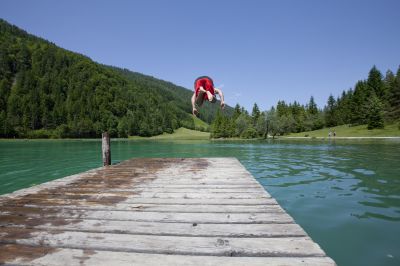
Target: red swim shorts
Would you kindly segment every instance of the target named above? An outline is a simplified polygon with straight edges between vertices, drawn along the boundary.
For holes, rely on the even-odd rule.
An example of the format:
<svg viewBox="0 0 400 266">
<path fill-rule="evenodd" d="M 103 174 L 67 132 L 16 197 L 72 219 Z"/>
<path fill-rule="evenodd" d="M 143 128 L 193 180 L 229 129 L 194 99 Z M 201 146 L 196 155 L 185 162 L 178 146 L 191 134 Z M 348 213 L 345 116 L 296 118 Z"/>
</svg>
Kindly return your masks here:
<svg viewBox="0 0 400 266">
<path fill-rule="evenodd" d="M 211 92 L 211 94 L 215 95 L 213 80 L 210 77 L 206 76 L 202 76 L 198 78 L 197 78 L 194 83 L 194 88 L 196 97 L 198 96 L 200 87 L 202 86 L 205 90 Z M 203 100 L 208 100 L 207 95 L 208 94 L 204 94 L 203 98 L 205 99 Z"/>
</svg>

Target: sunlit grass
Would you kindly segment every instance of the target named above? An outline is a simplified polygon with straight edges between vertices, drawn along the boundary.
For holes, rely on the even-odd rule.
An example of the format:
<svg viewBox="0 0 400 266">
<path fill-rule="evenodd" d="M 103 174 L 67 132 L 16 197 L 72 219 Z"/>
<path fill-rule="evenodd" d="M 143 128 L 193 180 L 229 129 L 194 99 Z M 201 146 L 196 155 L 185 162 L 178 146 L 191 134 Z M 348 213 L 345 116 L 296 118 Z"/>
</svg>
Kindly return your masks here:
<svg viewBox="0 0 400 266">
<path fill-rule="evenodd" d="M 193 120 L 196 128 L 203 128 L 205 129 L 209 127 L 209 125 L 205 122 L 198 118 L 193 116 Z"/>
<path fill-rule="evenodd" d="M 329 131 L 336 132 L 336 137 L 400 137 L 400 131 L 397 124 L 393 124 L 389 125 L 386 125 L 384 129 L 378 129 L 368 130 L 367 125 L 363 125 L 355 126 L 344 125 L 312 131 L 297 133 L 292 133 L 287 136 L 290 137 L 316 137 L 320 138 L 323 137 L 328 137 Z"/>
<path fill-rule="evenodd" d="M 172 134 L 165 133 L 161 135 L 150 137 L 148 137 L 130 136 L 129 139 L 143 139 L 162 140 L 207 140 L 211 137 L 209 132 L 203 132 L 184 128 L 180 128 L 175 130 Z"/>
</svg>

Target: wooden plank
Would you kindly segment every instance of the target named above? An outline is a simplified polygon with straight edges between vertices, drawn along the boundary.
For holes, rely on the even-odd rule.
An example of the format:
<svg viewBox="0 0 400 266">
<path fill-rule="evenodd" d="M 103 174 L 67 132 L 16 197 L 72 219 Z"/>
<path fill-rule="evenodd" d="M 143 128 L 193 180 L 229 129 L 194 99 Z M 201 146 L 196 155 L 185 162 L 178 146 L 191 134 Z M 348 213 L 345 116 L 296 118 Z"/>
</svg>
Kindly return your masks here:
<svg viewBox="0 0 400 266">
<path fill-rule="evenodd" d="M 130 204 L 163 204 L 165 205 L 169 204 L 176 205 L 174 204 L 187 205 L 273 205 L 278 204 L 276 200 L 272 198 L 252 199 L 186 199 L 175 198 L 171 199 L 149 198 L 127 198 L 123 200 L 123 203 Z M 47 205 L 82 205 L 86 204 L 88 205 L 99 204 L 103 203 L 101 199 L 72 199 L 46 198 L 36 197 L 36 195 L 32 195 L 16 202 L 12 202 L 14 206 L 21 206 L 32 203 Z M 2 206 L 12 206 L 9 204 Z"/>
<path fill-rule="evenodd" d="M 154 185 L 151 183 L 145 185 L 141 184 L 137 184 L 134 186 L 132 186 L 132 189 L 201 189 L 199 190 L 208 189 L 241 189 L 239 188 L 248 189 L 260 189 L 260 185 L 256 184 L 246 185 L 248 186 L 225 184 L 227 185 L 204 185 L 204 184 L 200 186 L 191 184 L 187 185 L 178 185 L 173 183 L 162 185 Z M 72 184 L 68 186 L 68 188 L 73 189 L 100 189 L 104 188 L 104 186 L 100 184 L 93 184 L 85 185 L 83 184 L 75 185 Z"/>
<path fill-rule="evenodd" d="M 30 204 L 23 205 L 26 207 L 38 208 L 57 209 L 65 208 L 63 209 L 89 210 L 131 211 L 148 212 L 165 212 L 188 213 L 284 213 L 284 210 L 278 205 L 257 205 L 253 206 L 245 205 L 181 205 L 177 204 L 173 205 L 172 204 L 166 205 L 144 204 L 133 204 L 119 203 L 114 206 L 90 205 L 85 204 L 79 205 L 72 205 L 68 204 L 62 205 L 51 205 L 47 206 L 43 204 L 40 205 Z"/>
<path fill-rule="evenodd" d="M 55 232 L 39 231 L 35 230 L 18 228 L 18 233 L 30 234 L 30 238 L 17 238 L 7 235 L 3 236 L 3 242 L 38 246 L 43 245 L 51 247 L 104 250 L 126 252 L 152 253 L 165 254 L 188 255 L 231 256 L 252 256 L 305 257 L 314 256 L 321 257 L 325 256 L 324 251 L 308 237 L 263 238 L 245 238 L 223 237 L 193 237 L 179 236 L 145 235 L 98 233 L 67 231 Z"/>
<path fill-rule="evenodd" d="M 187 192 L 189 193 L 181 192 L 183 193 L 174 192 L 170 193 L 166 192 L 141 192 L 137 193 L 123 192 L 103 192 L 81 193 L 71 193 L 67 192 L 63 193 L 49 193 L 45 192 L 33 194 L 28 195 L 30 196 L 47 197 L 55 196 L 54 197 L 69 199 L 67 198 L 72 198 L 75 196 L 83 196 L 87 195 L 95 198 L 96 196 L 101 197 L 120 197 L 118 196 L 129 198 L 175 198 L 214 199 L 249 199 L 266 198 L 270 198 L 270 196 L 264 193 L 260 192 L 248 193 L 219 193 Z"/>
<path fill-rule="evenodd" d="M 262 192 L 249 194 L 226 193 L 221 194 L 213 193 L 215 194 L 207 193 L 166 193 L 161 192 L 159 193 L 150 193 L 144 192 L 139 195 L 133 195 L 132 198 L 184 198 L 191 199 L 189 198 L 196 199 L 250 199 L 265 198 L 269 198 L 270 196 L 263 193 Z"/>
<path fill-rule="evenodd" d="M 168 193 L 199 193 L 197 192 L 206 193 L 240 193 L 238 194 L 247 193 L 260 193 L 260 190 L 253 187 L 247 188 L 204 188 L 200 187 L 186 188 L 177 188 L 155 187 L 135 187 L 131 188 L 120 188 L 116 189 L 96 188 L 71 188 L 59 189 L 58 193 L 62 194 L 67 193 L 90 194 L 91 193 L 139 193 L 143 192 L 148 193 L 161 193 L 159 192 Z"/>
<path fill-rule="evenodd" d="M 244 180 L 238 180 L 233 178 L 231 179 L 217 180 L 219 179 L 212 179 L 206 178 L 208 179 L 192 180 L 173 180 L 174 184 L 179 185 L 230 185 L 228 184 L 235 185 L 241 185 L 245 186 L 249 185 L 253 185 L 257 184 L 256 181 Z M 160 179 L 162 180 L 157 180 L 150 182 L 154 185 L 158 185 L 171 184 L 172 180 L 166 180 Z M 137 180 L 133 180 L 134 182 Z"/>
<path fill-rule="evenodd" d="M 102 220 L 136 221 L 157 222 L 193 223 L 239 223 L 243 224 L 264 223 L 293 223 L 293 219 L 286 213 L 181 213 L 169 212 L 165 213 L 157 212 L 116 211 L 88 210 L 61 209 L 56 211 L 49 209 L 43 208 L 39 210 L 35 210 L 32 208 L 16 208 L 12 213 L 16 215 L 37 218 L 44 220 L 51 218 L 83 219 Z M 0 212 L 0 216 L 10 215 L 10 212 Z"/>
<path fill-rule="evenodd" d="M 179 204 L 186 205 L 184 204 L 190 205 L 197 204 L 212 205 L 214 204 L 221 205 L 267 205 L 278 204 L 276 200 L 272 198 L 266 198 L 244 199 L 217 199 L 219 200 L 202 198 L 191 199 L 187 198 L 183 199 L 177 198 L 169 198 L 171 199 L 165 198 L 161 199 L 157 198 L 134 198 L 132 199 L 128 199 L 124 202 L 128 203 L 139 204 L 149 203 L 156 204 Z"/>
<path fill-rule="evenodd" d="M 156 180 L 158 176 L 154 176 L 154 177 L 146 179 L 138 179 L 132 178 L 130 187 L 136 187 L 143 186 L 144 181 L 148 181 L 150 187 L 153 186 L 160 186 L 162 187 L 171 185 L 176 186 L 193 186 L 197 187 L 216 186 L 225 186 L 246 187 L 250 186 L 260 188 L 257 181 L 251 181 L 245 180 L 243 181 L 234 179 L 230 180 L 205 179 L 199 180 Z M 127 178 L 116 178 L 98 179 L 100 178 L 91 179 L 85 178 L 85 185 L 90 186 L 95 186 L 104 187 L 104 185 L 109 185 L 115 183 L 119 183 L 120 180 L 124 180 Z M 52 181 L 55 187 L 65 185 L 64 182 Z M 71 187 L 75 185 L 72 183 Z"/>
<path fill-rule="evenodd" d="M 124 201 L 129 202 L 134 201 L 138 199 L 175 199 L 179 200 L 188 199 L 196 199 L 198 200 L 203 199 L 216 202 L 220 200 L 267 200 L 272 198 L 269 195 L 253 193 L 252 194 L 218 193 L 210 194 L 212 193 L 161 193 L 163 192 L 155 193 L 141 193 L 137 194 L 123 193 L 92 193 L 88 194 L 70 193 L 63 194 L 53 193 L 45 193 L 29 194 L 22 200 L 19 200 L 19 202 L 23 201 L 25 202 L 29 199 L 45 200 L 45 198 L 55 198 L 61 200 L 78 200 L 99 201 L 103 199 L 106 205 L 108 200 L 117 199 L 121 199 L 118 201 Z"/>
<path fill-rule="evenodd" d="M 69 185 L 77 181 L 78 180 L 85 179 L 97 174 L 97 172 L 102 170 L 104 168 L 102 167 L 98 168 L 97 168 L 89 170 L 88 171 L 73 175 L 65 177 L 64 177 L 60 180 L 55 180 L 51 181 L 31 187 L 23 189 L 10 193 L 2 195 L 0 195 L 0 203 L 2 202 L 10 199 L 24 196 L 28 194 L 33 194 L 46 189 L 51 189 L 58 188 L 61 186 L 65 185 Z"/>
<path fill-rule="evenodd" d="M 82 220 L 66 221 L 63 223 L 59 223 L 54 219 L 50 219 L 44 224 L 37 224 L 34 220 L 30 223 L 18 221 L 15 216 L 10 216 L 8 221 L 5 216 L 1 221 L 0 226 L 5 225 L 10 228 L 15 227 L 56 231 L 76 231 L 87 232 L 110 233 L 148 235 L 181 236 L 202 236 L 207 237 L 211 236 L 218 237 L 297 237 L 306 236 L 306 234 L 300 226 L 296 224 L 212 224 L 190 223 L 172 223 L 124 221 L 100 220 Z"/>
<path fill-rule="evenodd" d="M 258 195 L 262 197 L 269 196 L 261 191 L 255 191 L 254 189 L 251 191 L 217 191 L 189 189 L 181 190 L 169 191 L 165 189 L 145 189 L 147 190 L 139 189 L 135 190 L 123 189 L 114 189 L 106 190 L 108 189 L 86 190 L 81 190 L 59 189 L 61 190 L 48 192 L 44 191 L 40 193 L 30 194 L 30 196 L 37 195 L 41 196 L 44 195 L 86 195 L 101 194 L 107 196 L 122 196 L 152 195 L 157 193 L 168 194 L 211 194 L 209 195 L 224 194 L 230 196 L 238 194 L 254 195 Z"/>
<path fill-rule="evenodd" d="M 76 249 L 58 248 L 54 250 L 22 245 L 7 244 L 0 247 L 7 254 L 17 251 L 22 255 L 24 255 L 23 259 L 8 259 L 5 265 L 38 266 L 79 266 L 83 265 L 92 266 L 106 265 L 121 266 L 130 266 L 134 265 L 151 266 L 157 265 L 170 266 L 192 266 L 196 265 L 207 266 L 242 266 L 246 265 L 259 266 L 332 266 L 336 265 L 330 258 L 324 257 L 236 257 L 196 256 L 174 255 L 156 254 L 134 253 L 81 249 Z M 32 253 L 40 253 L 43 255 L 38 258 L 32 258 Z"/>
</svg>

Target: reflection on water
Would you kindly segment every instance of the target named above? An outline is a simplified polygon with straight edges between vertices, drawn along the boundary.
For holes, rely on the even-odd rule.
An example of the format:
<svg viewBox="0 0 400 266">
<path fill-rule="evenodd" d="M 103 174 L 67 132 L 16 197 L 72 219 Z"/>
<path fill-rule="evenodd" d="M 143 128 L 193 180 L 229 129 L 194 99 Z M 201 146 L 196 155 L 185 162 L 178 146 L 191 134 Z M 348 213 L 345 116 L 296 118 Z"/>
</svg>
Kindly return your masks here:
<svg viewBox="0 0 400 266">
<path fill-rule="evenodd" d="M 273 144 L 263 144 L 256 148 L 251 159 L 242 159 L 245 165 L 283 206 L 329 254 L 334 257 L 339 265 L 400 265 L 400 242 L 398 237 L 400 233 L 400 180 L 399 176 L 400 168 L 400 143 L 395 142 L 363 143 L 358 142 L 324 143 L 291 143 L 281 142 Z"/>
<path fill-rule="evenodd" d="M 325 251 L 340 265 L 400 265 L 400 177 L 400 142 L 394 141 L 269 141 L 257 142 L 239 141 L 235 142 L 213 141 L 182 141 L 178 142 L 158 141 L 122 141 L 112 141 L 113 163 L 133 157 L 237 157 L 257 179 L 280 203 Z M 100 166 L 100 141 L 0 141 L 0 194 Z"/>
<path fill-rule="evenodd" d="M 357 217 L 364 218 L 371 217 L 380 219 L 399 220 L 400 196 L 400 181 L 398 177 L 400 158 L 398 151 L 399 146 L 396 142 L 395 148 L 391 145 L 377 144 L 353 145 L 349 144 L 335 145 L 318 144 L 312 145 L 293 145 L 282 143 L 276 144 L 260 144 L 257 148 L 253 148 L 251 158 L 242 160 L 265 187 L 276 188 L 292 187 L 292 189 L 301 189 L 310 198 L 321 198 L 323 194 L 332 198 L 346 197 L 346 205 L 350 201 L 354 204 L 366 206 L 351 214 Z"/>
</svg>

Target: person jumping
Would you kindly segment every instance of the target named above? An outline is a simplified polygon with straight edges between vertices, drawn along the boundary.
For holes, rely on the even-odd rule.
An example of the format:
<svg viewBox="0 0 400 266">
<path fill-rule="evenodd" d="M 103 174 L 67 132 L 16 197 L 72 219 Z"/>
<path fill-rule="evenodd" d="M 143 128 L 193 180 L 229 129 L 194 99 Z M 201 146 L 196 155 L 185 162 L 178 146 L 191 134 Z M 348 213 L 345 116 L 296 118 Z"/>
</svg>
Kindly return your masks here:
<svg viewBox="0 0 400 266">
<path fill-rule="evenodd" d="M 213 81 L 210 77 L 206 76 L 202 76 L 198 78 L 197 78 L 194 83 L 194 93 L 191 99 L 192 107 L 192 112 L 195 116 L 199 113 L 197 109 L 196 108 L 196 104 L 199 108 L 202 105 L 205 100 L 207 100 L 211 103 L 215 103 L 216 101 L 216 94 L 218 94 L 220 98 L 221 103 L 220 105 L 222 110 L 225 106 L 224 101 L 224 97 L 222 91 L 219 89 L 214 87 Z"/>
</svg>

